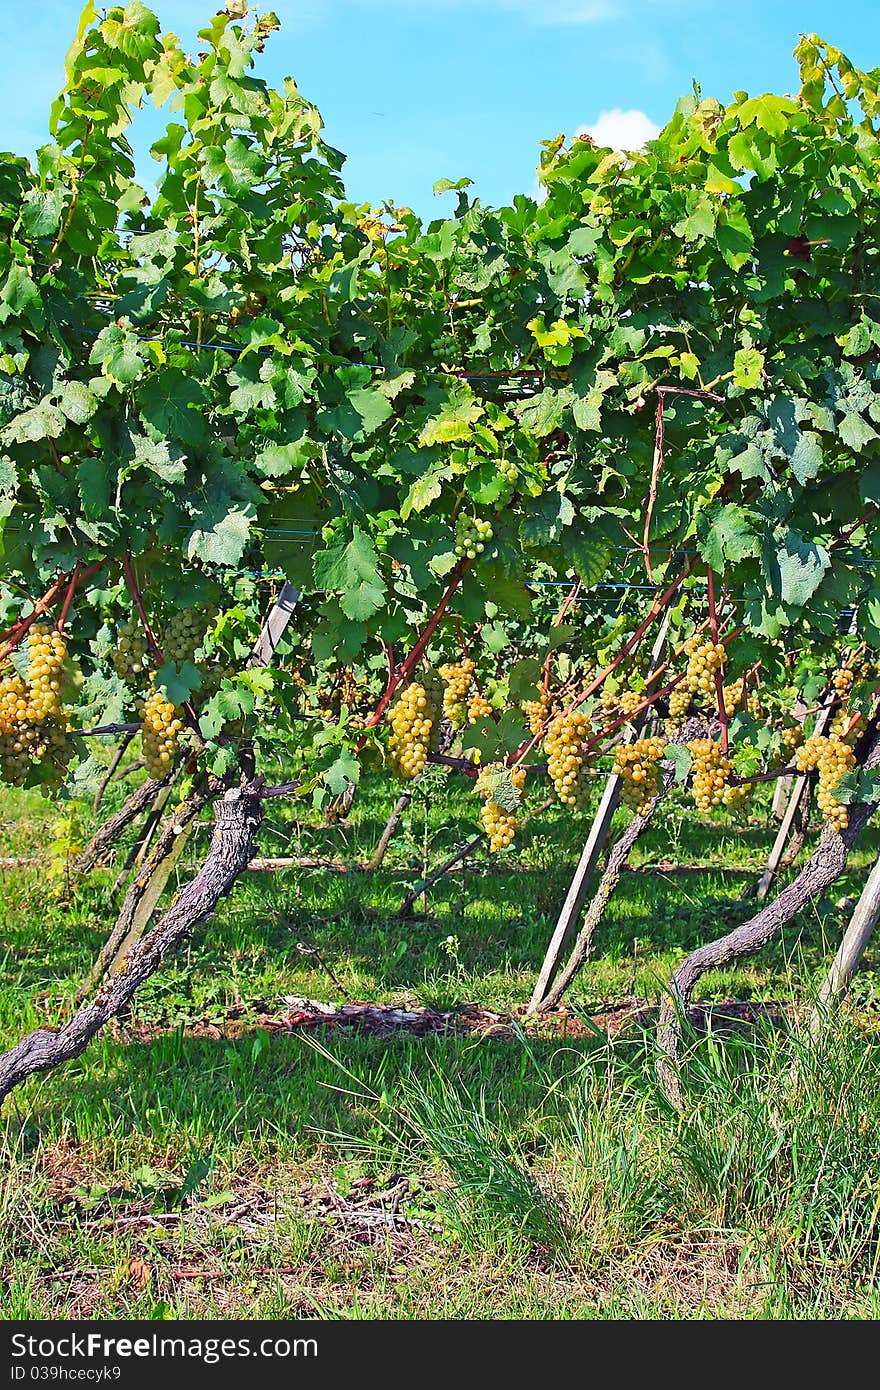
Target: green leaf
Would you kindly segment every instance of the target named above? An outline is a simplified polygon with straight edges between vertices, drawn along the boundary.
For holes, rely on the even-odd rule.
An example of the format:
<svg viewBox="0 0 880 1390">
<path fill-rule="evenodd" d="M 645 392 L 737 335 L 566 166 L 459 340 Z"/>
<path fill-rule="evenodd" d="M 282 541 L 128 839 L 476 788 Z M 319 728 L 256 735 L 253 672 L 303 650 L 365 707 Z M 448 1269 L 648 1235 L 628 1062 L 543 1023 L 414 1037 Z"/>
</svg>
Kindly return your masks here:
<svg viewBox="0 0 880 1390">
<path fill-rule="evenodd" d="M 781 597 L 783 602 L 794 607 L 802 607 L 816 591 L 831 563 L 828 553 L 821 545 L 806 540 L 795 531 L 790 531 L 776 556 L 781 582 Z"/>
<path fill-rule="evenodd" d="M 723 506 L 709 522 L 708 529 L 701 548 L 703 557 L 717 573 L 723 572 L 726 562 L 735 563 L 747 557 L 758 555 L 760 550 L 759 539 L 755 531 L 756 517 L 734 502 Z"/>
<path fill-rule="evenodd" d="M 201 674 L 192 662 L 187 661 L 179 665 L 172 663 L 166 663 L 155 673 L 155 686 L 176 706 L 181 706 L 194 693 L 201 689 L 202 683 Z"/>
<path fill-rule="evenodd" d="M 95 521 L 107 516 L 110 510 L 112 495 L 112 484 L 115 480 L 103 459 L 98 457 L 85 457 L 77 467 L 77 477 L 84 515 L 88 521 Z"/>
<path fill-rule="evenodd" d="M 262 477 L 277 478 L 299 472 L 316 454 L 315 443 L 306 436 L 284 444 L 272 445 L 261 451 L 255 458 L 255 468 Z"/>
<path fill-rule="evenodd" d="M 40 293 L 27 268 L 14 261 L 10 267 L 0 295 L 0 301 L 8 308 L 4 318 L 14 315 L 21 315 L 34 309 L 39 309 L 41 305 Z"/>
<path fill-rule="evenodd" d="M 855 412 L 848 412 L 843 417 L 838 426 L 838 434 L 843 443 L 855 452 L 859 451 L 867 444 L 878 437 L 877 431 L 859 414 Z"/>
<path fill-rule="evenodd" d="M 44 400 L 34 407 L 15 417 L 7 426 L 3 436 L 6 441 L 19 443 L 34 442 L 47 438 L 54 439 L 60 437 L 63 433 L 67 423 L 64 416 L 58 408 Z"/>
<path fill-rule="evenodd" d="M 601 581 L 607 572 L 612 556 L 611 547 L 603 540 L 594 538 L 581 534 L 572 537 L 566 541 L 566 554 L 578 576 L 587 588 L 591 588 Z"/>
<path fill-rule="evenodd" d="M 667 742 L 664 752 L 664 759 L 672 763 L 674 770 L 674 781 L 678 784 L 685 782 L 690 772 L 693 760 L 690 750 L 682 744 Z"/>
<path fill-rule="evenodd" d="M 253 509 L 234 507 L 210 526 L 194 527 L 187 545 L 187 555 L 189 559 L 197 558 L 216 565 L 232 567 L 239 564 L 250 536 Z"/>
<path fill-rule="evenodd" d="M 510 769 L 505 768 L 499 769 L 488 769 L 481 774 L 477 784 L 480 791 L 486 793 L 489 799 L 502 809 L 511 812 L 515 811 L 521 803 L 522 793 L 513 783 Z"/>
<path fill-rule="evenodd" d="M 322 774 L 322 780 L 332 795 L 337 796 L 345 792 L 350 784 L 358 784 L 360 773 L 360 767 L 358 761 L 349 751 L 345 749 Z"/>
<path fill-rule="evenodd" d="M 365 622 L 384 606 L 386 587 L 379 570 L 377 554 L 369 537 L 355 524 L 351 541 L 347 542 L 342 538 L 336 544 L 318 552 L 314 558 L 314 577 L 317 585 L 342 594 L 340 605 L 345 615 L 354 621 Z"/>
<path fill-rule="evenodd" d="M 442 481 L 451 476 L 451 470 L 444 467 L 427 472 L 414 482 L 401 506 L 400 513 L 402 520 L 407 520 L 412 512 L 421 512 L 440 497 L 442 490 Z"/>
<path fill-rule="evenodd" d="M 733 372 L 733 381 L 736 386 L 745 389 L 753 389 L 760 384 L 764 367 L 764 355 L 756 349 L 749 348 L 737 351 L 734 357 Z"/>
<path fill-rule="evenodd" d="M 113 323 L 101 331 L 90 353 L 89 361 L 93 364 L 100 364 L 105 375 L 122 387 L 130 385 L 139 377 L 145 366 L 145 355 L 135 335 L 125 328 Z"/>
<path fill-rule="evenodd" d="M 725 261 L 734 270 L 740 270 L 752 254 L 754 243 L 753 234 L 741 205 L 737 203 L 729 203 L 720 209 L 716 233 L 717 242 Z M 734 190 L 739 191 L 735 184 Z"/>
<path fill-rule="evenodd" d="M 84 424 L 95 413 L 99 403 L 98 398 L 85 383 L 77 381 L 70 381 L 64 385 L 59 400 L 60 409 L 71 423 L 79 425 Z"/>
<path fill-rule="evenodd" d="M 20 215 L 22 226 L 26 234 L 35 239 L 55 233 L 59 225 L 62 205 L 62 197 L 61 190 L 57 188 L 46 192 L 35 190 L 29 191 L 23 202 Z"/>
<path fill-rule="evenodd" d="M 821 438 L 817 433 L 810 431 L 804 431 L 800 433 L 796 447 L 790 457 L 790 464 L 797 481 L 802 485 L 818 474 L 823 461 Z"/>
</svg>

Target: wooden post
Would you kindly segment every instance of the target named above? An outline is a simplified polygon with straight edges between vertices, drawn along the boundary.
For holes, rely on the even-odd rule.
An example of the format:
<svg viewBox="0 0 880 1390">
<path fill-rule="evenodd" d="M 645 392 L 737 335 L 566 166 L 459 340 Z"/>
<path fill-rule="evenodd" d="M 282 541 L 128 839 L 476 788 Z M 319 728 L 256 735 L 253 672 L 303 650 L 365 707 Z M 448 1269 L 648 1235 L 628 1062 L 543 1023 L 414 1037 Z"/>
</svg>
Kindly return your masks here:
<svg viewBox="0 0 880 1390">
<path fill-rule="evenodd" d="M 815 1039 L 819 1034 L 823 1020 L 834 1001 L 845 992 L 860 962 L 880 916 L 880 856 L 873 867 L 855 908 L 833 962 L 820 990 L 816 1006 L 810 1018 L 809 1033 Z"/>
<path fill-rule="evenodd" d="M 758 901 L 764 901 L 782 860 L 790 833 L 808 782 L 808 774 L 801 774 L 793 779 L 793 785 L 789 801 L 765 868 L 755 891 L 755 896 Z M 832 715 L 830 703 L 818 716 L 815 729 L 816 734 L 823 734 Z"/>
<path fill-rule="evenodd" d="M 621 791 L 621 779 L 613 773 L 608 777 L 600 802 L 551 939 L 528 1008 L 530 1014 L 539 1010 L 554 980 L 567 945 L 584 905 L 591 877 L 596 867 L 604 846 Z M 660 663 L 665 644 L 669 620 L 667 611 L 652 648 L 649 669 L 649 677 Z M 633 741 L 639 737 L 652 707 L 648 706 L 636 719 L 627 741 Z"/>
<path fill-rule="evenodd" d="M 286 580 L 279 595 L 268 615 L 248 661 L 248 666 L 268 666 L 271 662 L 281 638 L 289 623 L 301 593 Z"/>
<path fill-rule="evenodd" d="M 778 779 L 774 791 L 771 812 L 772 817 L 778 821 L 783 820 L 792 787 L 792 777 L 783 777 Z"/>
</svg>

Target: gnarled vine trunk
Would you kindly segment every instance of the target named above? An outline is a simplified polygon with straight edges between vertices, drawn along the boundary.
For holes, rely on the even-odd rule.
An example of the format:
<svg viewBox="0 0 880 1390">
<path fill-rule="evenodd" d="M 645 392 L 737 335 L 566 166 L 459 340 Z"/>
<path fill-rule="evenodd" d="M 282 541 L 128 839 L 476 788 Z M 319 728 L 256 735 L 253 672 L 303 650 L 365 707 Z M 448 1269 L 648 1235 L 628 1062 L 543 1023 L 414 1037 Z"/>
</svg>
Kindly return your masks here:
<svg viewBox="0 0 880 1390">
<path fill-rule="evenodd" d="M 839 833 L 826 826 L 814 852 L 795 879 L 771 902 L 746 922 L 725 935 L 698 948 L 674 972 L 661 1007 L 657 1038 L 659 1053 L 657 1068 L 661 1086 L 668 1099 L 680 1111 L 684 1109 L 681 1068 L 682 1022 L 698 982 L 707 971 L 726 966 L 734 961 L 757 953 L 790 921 L 804 908 L 829 888 L 845 870 L 849 853 L 874 811 L 875 804 L 856 803 L 851 806 L 848 827 Z M 875 737 L 862 766 L 869 768 L 876 767 L 880 761 L 880 737 Z"/>
<path fill-rule="evenodd" d="M 16 1086 L 36 1072 L 47 1071 L 80 1055 L 97 1032 L 130 1001 L 139 985 L 156 971 L 166 953 L 196 925 L 214 911 L 221 898 L 229 893 L 250 859 L 263 814 L 259 785 L 251 784 L 229 790 L 215 805 L 215 824 L 207 857 L 193 879 L 182 889 L 152 928 L 132 946 L 122 970 L 105 981 L 93 1000 L 81 1006 L 64 1025 L 56 1029 L 41 1027 L 23 1038 L 15 1047 L 0 1055 L 0 1102 Z"/>
</svg>

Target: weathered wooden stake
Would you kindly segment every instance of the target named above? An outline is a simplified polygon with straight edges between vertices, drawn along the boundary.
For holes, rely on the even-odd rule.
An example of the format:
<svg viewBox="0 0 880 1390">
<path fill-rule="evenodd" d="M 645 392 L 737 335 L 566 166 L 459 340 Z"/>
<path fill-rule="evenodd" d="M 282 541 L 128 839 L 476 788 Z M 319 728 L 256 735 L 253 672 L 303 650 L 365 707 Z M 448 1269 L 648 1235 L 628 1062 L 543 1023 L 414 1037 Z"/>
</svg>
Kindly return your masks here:
<svg viewBox="0 0 880 1390">
<path fill-rule="evenodd" d="M 605 844 L 613 816 L 618 804 L 622 780 L 612 772 L 607 781 L 600 802 L 551 939 L 528 1008 L 529 1014 L 539 1011 L 557 974 L 564 952 L 581 913 L 587 894 L 589 883 Z M 665 644 L 669 620 L 667 612 L 662 622 L 652 649 L 649 668 L 649 677 L 660 663 Z M 636 719 L 627 741 L 633 741 L 639 737 L 650 712 L 649 706 Z"/>
</svg>

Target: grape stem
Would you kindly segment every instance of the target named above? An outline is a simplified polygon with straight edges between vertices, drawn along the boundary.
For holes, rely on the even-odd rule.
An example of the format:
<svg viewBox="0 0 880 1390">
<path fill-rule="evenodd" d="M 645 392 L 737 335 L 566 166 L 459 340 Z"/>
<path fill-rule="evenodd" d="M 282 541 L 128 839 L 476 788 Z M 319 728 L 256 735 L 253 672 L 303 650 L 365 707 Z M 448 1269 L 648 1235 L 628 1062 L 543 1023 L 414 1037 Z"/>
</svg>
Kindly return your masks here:
<svg viewBox="0 0 880 1390">
<path fill-rule="evenodd" d="M 56 629 L 59 634 L 63 633 L 64 628 L 79 580 L 80 562 L 77 561 L 71 576 L 66 595 L 56 625 Z"/>
<path fill-rule="evenodd" d="M 122 558 L 122 565 L 127 588 L 132 599 L 148 643 L 151 655 L 155 664 L 160 667 L 165 664 L 165 658 L 155 636 L 149 621 L 134 571 L 130 551 Z"/>
</svg>

